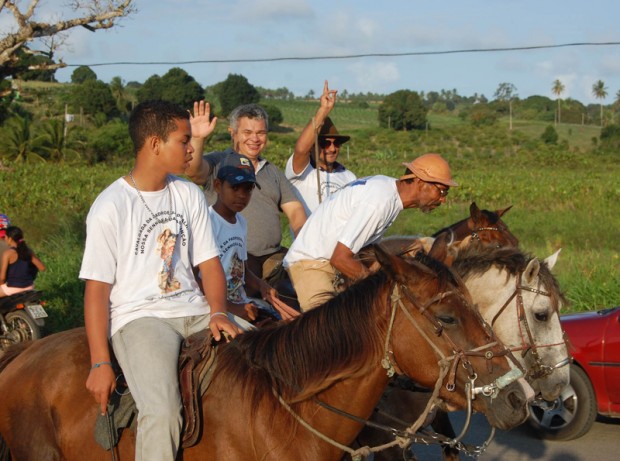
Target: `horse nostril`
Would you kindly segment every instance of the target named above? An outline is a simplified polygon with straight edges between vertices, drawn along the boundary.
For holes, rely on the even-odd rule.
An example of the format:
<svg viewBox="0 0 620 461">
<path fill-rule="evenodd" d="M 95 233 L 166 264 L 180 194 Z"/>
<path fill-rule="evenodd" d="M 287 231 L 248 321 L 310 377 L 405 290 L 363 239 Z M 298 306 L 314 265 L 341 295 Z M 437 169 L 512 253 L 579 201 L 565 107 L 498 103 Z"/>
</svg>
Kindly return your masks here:
<svg viewBox="0 0 620 461">
<path fill-rule="evenodd" d="M 524 407 L 525 403 L 524 399 L 522 398 L 518 392 L 510 392 L 507 397 L 507 399 L 513 409 L 519 409 Z"/>
</svg>

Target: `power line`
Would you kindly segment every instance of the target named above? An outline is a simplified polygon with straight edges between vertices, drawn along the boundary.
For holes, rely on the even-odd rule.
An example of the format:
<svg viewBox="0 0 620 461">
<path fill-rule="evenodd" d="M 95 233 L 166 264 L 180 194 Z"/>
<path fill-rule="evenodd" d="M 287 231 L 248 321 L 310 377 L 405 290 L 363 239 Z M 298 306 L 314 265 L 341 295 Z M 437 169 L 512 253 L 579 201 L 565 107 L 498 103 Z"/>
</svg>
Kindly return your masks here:
<svg viewBox="0 0 620 461">
<path fill-rule="evenodd" d="M 200 64 L 237 63 L 267 62 L 292 61 L 336 60 L 375 57 L 395 57 L 436 55 L 497 52 L 517 51 L 586 46 L 613 46 L 620 45 L 620 42 L 577 42 L 553 45 L 541 45 L 514 47 L 466 49 L 439 51 L 428 51 L 393 53 L 374 53 L 328 56 L 290 57 L 268 58 L 223 59 L 181 61 L 155 61 L 145 62 L 129 61 L 83 64 L 66 64 L 67 67 L 72 67 L 87 66 L 91 67 L 129 65 L 177 65 Z"/>
</svg>

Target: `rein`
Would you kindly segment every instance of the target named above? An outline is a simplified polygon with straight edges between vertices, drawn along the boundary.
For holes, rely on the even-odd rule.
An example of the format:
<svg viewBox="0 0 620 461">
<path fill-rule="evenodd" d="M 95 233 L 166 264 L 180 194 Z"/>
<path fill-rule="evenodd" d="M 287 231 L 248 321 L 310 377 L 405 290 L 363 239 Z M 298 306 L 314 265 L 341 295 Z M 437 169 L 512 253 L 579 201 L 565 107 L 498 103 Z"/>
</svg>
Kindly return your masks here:
<svg viewBox="0 0 620 461">
<path fill-rule="evenodd" d="M 521 345 L 517 347 L 510 347 L 511 352 L 522 351 L 522 358 L 530 351 L 534 359 L 534 363 L 528 371 L 527 376 L 533 379 L 543 378 L 551 374 L 554 370 L 562 367 L 570 363 L 570 358 L 567 357 L 556 364 L 550 366 L 543 363 L 538 353 L 538 349 L 542 348 L 566 345 L 566 337 L 565 333 L 563 342 L 538 345 L 535 341 L 527 317 L 524 306 L 522 291 L 527 291 L 544 296 L 551 297 L 550 293 L 531 287 L 526 286 L 522 284 L 522 273 L 519 273 L 516 278 L 516 286 L 514 291 L 509 297 L 492 319 L 491 324 L 492 328 L 498 318 L 506 309 L 512 300 L 516 298 L 516 309 L 517 319 L 521 341 Z M 522 325 L 525 327 L 525 332 L 527 336 L 527 341 L 524 335 Z"/>
<path fill-rule="evenodd" d="M 372 422 L 356 416 L 325 403 L 315 397 L 313 400 L 322 408 L 361 424 L 391 433 L 396 440 L 383 445 L 372 447 L 365 446 L 355 450 L 336 441 L 317 430 L 295 412 L 276 390 L 272 388 L 273 393 L 280 403 L 300 424 L 317 437 L 349 454 L 354 461 L 358 461 L 374 452 L 378 452 L 397 445 L 404 448 L 416 442 L 448 444 L 468 453 L 480 454 L 484 451 L 493 438 L 495 430 L 482 446 L 470 448 L 460 442 L 469 428 L 472 411 L 472 402 L 478 393 L 494 399 L 500 390 L 523 376 L 523 372 L 517 368 L 496 379 L 493 383 L 479 387 L 474 386 L 477 376 L 467 356 L 481 356 L 490 361 L 493 357 L 511 353 L 505 347 L 499 355 L 488 349 L 497 345 L 496 341 L 468 351 L 464 351 L 456 345 L 448 335 L 444 335 L 450 344 L 454 353 L 448 357 L 435 345 L 406 307 L 399 292 L 399 286 L 395 284 L 388 301 L 391 310 L 381 364 L 390 378 L 396 373 L 403 374 L 397 363 L 395 355 L 390 346 L 397 309 L 400 308 L 410 322 L 434 350 L 439 357 L 439 376 L 435 384 L 432 395 L 420 417 L 410 426 L 403 431 L 392 427 Z M 454 439 L 441 440 L 440 435 L 417 435 L 420 428 L 435 405 L 444 379 L 448 376 L 447 390 L 453 392 L 456 388 L 456 372 L 459 361 L 468 372 L 468 382 L 465 386 L 467 405 L 467 418 L 465 427 L 459 436 Z M 463 296 L 454 290 L 438 294 L 421 306 L 405 286 L 400 287 L 408 301 L 427 319 L 433 324 L 436 336 L 440 336 L 444 333 L 442 324 L 427 310 L 430 306 L 441 301 L 446 297 L 452 295 Z M 469 302 L 464 300 L 468 307 Z"/>
</svg>

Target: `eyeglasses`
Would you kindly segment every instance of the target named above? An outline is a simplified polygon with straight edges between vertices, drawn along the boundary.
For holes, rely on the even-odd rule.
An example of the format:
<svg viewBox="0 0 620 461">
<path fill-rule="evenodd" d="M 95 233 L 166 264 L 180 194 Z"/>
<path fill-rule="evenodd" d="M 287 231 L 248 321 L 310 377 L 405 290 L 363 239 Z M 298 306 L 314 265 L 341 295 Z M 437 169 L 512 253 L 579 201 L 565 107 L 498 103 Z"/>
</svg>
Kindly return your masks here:
<svg viewBox="0 0 620 461">
<path fill-rule="evenodd" d="M 320 147 L 324 149 L 327 148 L 333 144 L 335 148 L 339 148 L 342 144 L 342 141 L 338 140 L 320 139 L 319 142 Z"/>
<path fill-rule="evenodd" d="M 439 186 L 437 183 L 429 183 L 436 187 L 440 194 L 440 197 L 445 197 L 447 196 L 449 192 L 449 188 L 444 189 L 440 187 Z"/>
</svg>

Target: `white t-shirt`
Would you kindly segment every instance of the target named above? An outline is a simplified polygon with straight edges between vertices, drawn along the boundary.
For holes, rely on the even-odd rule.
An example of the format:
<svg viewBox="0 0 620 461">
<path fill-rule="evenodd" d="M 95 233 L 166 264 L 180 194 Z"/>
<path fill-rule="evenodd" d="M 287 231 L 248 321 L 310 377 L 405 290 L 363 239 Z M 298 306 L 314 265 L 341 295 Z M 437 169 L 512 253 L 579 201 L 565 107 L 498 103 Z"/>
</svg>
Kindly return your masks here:
<svg viewBox="0 0 620 461">
<path fill-rule="evenodd" d="M 129 321 L 144 317 L 170 318 L 209 314 L 209 306 L 194 277 L 192 267 L 219 255 L 209 217 L 207 204 L 203 193 L 197 185 L 170 175 L 168 183 L 164 190 L 152 192 L 140 192 L 152 214 L 147 208 L 135 189 L 122 178 L 114 182 L 99 195 L 91 207 L 87 219 L 87 233 L 85 249 L 79 277 L 86 280 L 101 281 L 112 285 L 110 296 L 110 336 Z"/>
<path fill-rule="evenodd" d="M 290 267 L 293 263 L 303 260 L 330 260 L 338 242 L 345 244 L 355 255 L 363 247 L 380 239 L 402 210 L 403 205 L 397 190 L 395 178 L 378 175 L 359 179 L 342 188 L 339 192 L 328 197 L 308 218 L 297 237 L 293 242 L 283 261 L 284 267 Z"/>
<path fill-rule="evenodd" d="M 246 303 L 250 302 L 244 288 L 245 278 L 245 262 L 247 259 L 247 247 L 246 243 L 247 235 L 247 223 L 244 217 L 239 213 L 236 214 L 236 223 L 231 223 L 226 220 L 214 210 L 212 206 L 209 209 L 209 214 L 217 244 L 219 248 L 219 256 L 226 276 L 227 284 L 227 298 L 234 303 Z"/>
<path fill-rule="evenodd" d="M 316 168 L 309 162 L 305 169 L 301 173 L 296 174 L 293 169 L 293 156 L 291 156 L 286 163 L 285 174 L 295 188 L 308 216 L 319 206 L 319 202 L 317 190 Z M 356 175 L 340 164 L 336 164 L 332 173 L 319 168 L 321 199 L 323 201 L 333 193 L 339 190 L 347 184 L 356 179 Z"/>
</svg>

